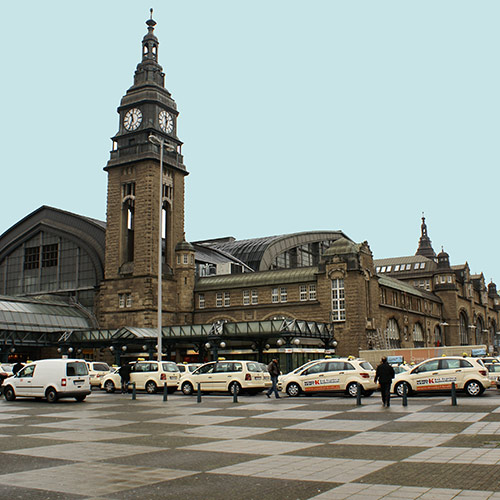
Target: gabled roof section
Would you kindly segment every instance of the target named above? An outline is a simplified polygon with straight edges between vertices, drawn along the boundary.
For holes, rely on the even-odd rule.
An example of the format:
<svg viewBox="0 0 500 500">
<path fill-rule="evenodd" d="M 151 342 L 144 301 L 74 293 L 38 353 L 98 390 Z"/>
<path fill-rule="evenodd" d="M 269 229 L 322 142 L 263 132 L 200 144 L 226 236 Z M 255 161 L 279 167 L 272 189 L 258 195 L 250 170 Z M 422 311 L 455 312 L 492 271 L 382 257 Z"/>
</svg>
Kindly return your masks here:
<svg viewBox="0 0 500 500">
<path fill-rule="evenodd" d="M 378 274 L 379 281 L 379 285 L 394 289 L 414 296 L 418 296 L 434 302 L 442 303 L 442 300 L 437 296 L 432 293 L 419 288 L 414 287 L 408 283 L 388 276 Z"/>
</svg>

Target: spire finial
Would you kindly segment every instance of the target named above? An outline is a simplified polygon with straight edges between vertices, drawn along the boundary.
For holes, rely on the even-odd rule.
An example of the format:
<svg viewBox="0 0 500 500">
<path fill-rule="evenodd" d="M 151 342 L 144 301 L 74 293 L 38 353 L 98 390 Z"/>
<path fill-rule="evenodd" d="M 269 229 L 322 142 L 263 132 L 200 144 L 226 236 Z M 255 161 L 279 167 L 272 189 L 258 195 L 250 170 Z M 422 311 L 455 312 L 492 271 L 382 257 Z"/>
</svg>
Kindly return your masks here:
<svg viewBox="0 0 500 500">
<path fill-rule="evenodd" d="M 150 8 L 150 18 L 152 21 L 153 17 L 153 8 Z"/>
</svg>

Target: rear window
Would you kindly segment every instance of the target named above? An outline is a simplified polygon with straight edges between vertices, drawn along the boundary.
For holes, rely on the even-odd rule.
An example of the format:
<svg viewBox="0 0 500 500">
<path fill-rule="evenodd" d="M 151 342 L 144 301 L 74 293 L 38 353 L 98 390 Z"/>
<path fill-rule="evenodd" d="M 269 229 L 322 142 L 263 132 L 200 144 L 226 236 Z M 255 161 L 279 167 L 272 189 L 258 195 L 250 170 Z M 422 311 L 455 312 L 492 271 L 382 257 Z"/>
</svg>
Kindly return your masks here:
<svg viewBox="0 0 500 500">
<path fill-rule="evenodd" d="M 372 370 L 374 369 L 371 364 L 367 361 L 364 361 L 360 362 L 361 369 L 362 368 L 366 370 Z"/>
<path fill-rule="evenodd" d="M 163 371 L 168 372 L 178 372 L 180 371 L 178 367 L 175 363 L 171 362 L 164 362 L 163 364 L 162 362 Z"/>
<path fill-rule="evenodd" d="M 263 371 L 261 365 L 258 363 L 247 363 L 247 367 L 248 371 L 253 372 L 261 372 Z"/>
<path fill-rule="evenodd" d="M 88 371 L 86 363 L 80 362 L 68 362 L 66 366 L 66 374 L 68 377 L 71 376 L 83 376 L 88 375 Z"/>
<path fill-rule="evenodd" d="M 110 370 L 109 366 L 105 363 L 94 363 L 93 366 L 93 370 L 98 371 L 108 371 Z"/>
</svg>

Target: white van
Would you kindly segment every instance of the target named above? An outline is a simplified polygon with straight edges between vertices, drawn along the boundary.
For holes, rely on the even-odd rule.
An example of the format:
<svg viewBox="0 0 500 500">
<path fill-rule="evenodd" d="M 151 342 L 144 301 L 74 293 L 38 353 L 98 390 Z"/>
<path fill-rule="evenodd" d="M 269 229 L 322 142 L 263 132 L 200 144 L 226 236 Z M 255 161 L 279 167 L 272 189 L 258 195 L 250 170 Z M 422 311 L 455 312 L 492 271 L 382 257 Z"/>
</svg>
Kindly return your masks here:
<svg viewBox="0 0 500 500">
<path fill-rule="evenodd" d="M 4 396 L 7 401 L 13 401 L 18 397 L 25 397 L 46 398 L 48 402 L 53 403 L 62 398 L 69 398 L 73 397 L 79 402 L 84 401 L 87 395 L 91 393 L 90 380 L 87 365 L 84 360 L 70 359 L 47 359 L 33 362 L 27 365 L 15 375 L 6 379 L 4 383 Z"/>
</svg>

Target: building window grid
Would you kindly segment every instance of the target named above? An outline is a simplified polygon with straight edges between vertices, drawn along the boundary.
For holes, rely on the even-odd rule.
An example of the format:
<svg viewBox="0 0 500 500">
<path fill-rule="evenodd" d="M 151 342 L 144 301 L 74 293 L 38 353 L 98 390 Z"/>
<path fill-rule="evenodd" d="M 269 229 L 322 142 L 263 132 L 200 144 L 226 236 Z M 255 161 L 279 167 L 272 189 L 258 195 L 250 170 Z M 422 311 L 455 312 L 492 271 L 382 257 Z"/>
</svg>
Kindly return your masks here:
<svg viewBox="0 0 500 500">
<path fill-rule="evenodd" d="M 223 296 L 220 292 L 216 294 L 216 307 L 222 307 L 223 305 Z"/>
<path fill-rule="evenodd" d="M 250 294 L 249 290 L 244 290 L 243 293 L 243 305 L 250 305 Z"/>
<path fill-rule="evenodd" d="M 307 301 L 308 296 L 307 291 L 307 285 L 300 285 L 299 290 L 299 295 L 300 301 Z"/>
<path fill-rule="evenodd" d="M 316 300 L 316 286 L 315 284 L 311 284 L 310 286 L 309 284 L 309 300 L 314 301 L 312 300 Z"/>
<path fill-rule="evenodd" d="M 205 308 L 205 295 L 201 293 L 200 293 L 198 297 L 199 308 L 201 309 Z"/>
<path fill-rule="evenodd" d="M 252 290 L 251 295 L 251 299 L 252 305 L 257 305 L 258 303 L 258 291 L 256 290 Z"/>
<path fill-rule="evenodd" d="M 274 303 L 278 303 L 279 301 L 279 299 L 278 288 L 273 288 L 271 292 L 271 302 Z"/>
<path fill-rule="evenodd" d="M 346 317 L 345 302 L 345 296 L 344 279 L 332 279 L 332 321 L 345 321 Z"/>
<path fill-rule="evenodd" d="M 230 305 L 230 292 L 224 292 L 224 307 L 229 307 Z"/>
<path fill-rule="evenodd" d="M 283 302 L 287 302 L 287 288 L 285 287 L 281 287 L 280 290 L 280 302 L 285 303 Z"/>
</svg>

